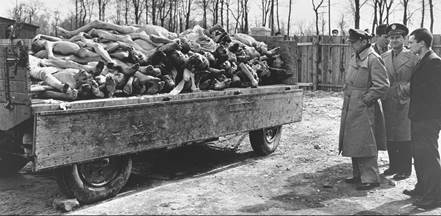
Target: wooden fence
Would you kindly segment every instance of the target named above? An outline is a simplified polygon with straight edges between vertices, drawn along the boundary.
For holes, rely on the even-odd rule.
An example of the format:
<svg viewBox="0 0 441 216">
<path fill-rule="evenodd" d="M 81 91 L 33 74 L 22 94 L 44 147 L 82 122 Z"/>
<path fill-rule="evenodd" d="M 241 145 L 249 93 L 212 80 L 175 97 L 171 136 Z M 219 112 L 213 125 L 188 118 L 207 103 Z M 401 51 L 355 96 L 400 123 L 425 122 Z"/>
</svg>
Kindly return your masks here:
<svg viewBox="0 0 441 216">
<path fill-rule="evenodd" d="M 285 62 L 286 69 L 290 70 L 292 74 L 291 83 L 310 84 L 312 90 L 332 90 L 336 91 L 341 90 L 344 83 L 346 68 L 352 55 L 352 51 L 349 45 L 346 41 L 347 37 L 341 36 L 334 37 L 330 36 L 306 36 L 291 38 L 286 40 L 282 37 L 274 37 L 254 36 L 257 40 L 266 42 L 270 48 L 280 46 L 282 53 L 282 57 Z M 434 35 L 433 49 L 437 54 L 441 55 L 441 35 Z"/>
</svg>

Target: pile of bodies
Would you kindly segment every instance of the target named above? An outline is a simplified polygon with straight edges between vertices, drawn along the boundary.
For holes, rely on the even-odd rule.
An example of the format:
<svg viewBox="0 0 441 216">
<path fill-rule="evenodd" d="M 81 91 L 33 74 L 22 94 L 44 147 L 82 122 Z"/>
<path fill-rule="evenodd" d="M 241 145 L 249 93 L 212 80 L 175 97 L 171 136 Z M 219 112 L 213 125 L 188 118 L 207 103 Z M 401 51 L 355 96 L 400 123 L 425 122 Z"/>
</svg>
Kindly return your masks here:
<svg viewBox="0 0 441 216">
<path fill-rule="evenodd" d="M 69 100 L 86 99 L 163 93 L 176 94 L 183 92 L 192 92 L 202 90 L 221 90 L 231 87 L 256 87 L 261 84 L 270 83 L 272 71 L 281 70 L 283 63 L 277 48 L 268 51 L 267 45 L 245 34 L 238 34 L 230 35 L 221 26 L 217 25 L 205 30 L 199 26 L 187 30 L 178 35 L 158 26 L 151 25 L 135 26 L 123 26 L 99 21 L 95 21 L 72 31 L 57 27 L 61 38 L 44 35 L 38 35 L 33 39 L 29 61 L 31 77 L 39 83 L 30 88 L 36 97 Z"/>
</svg>

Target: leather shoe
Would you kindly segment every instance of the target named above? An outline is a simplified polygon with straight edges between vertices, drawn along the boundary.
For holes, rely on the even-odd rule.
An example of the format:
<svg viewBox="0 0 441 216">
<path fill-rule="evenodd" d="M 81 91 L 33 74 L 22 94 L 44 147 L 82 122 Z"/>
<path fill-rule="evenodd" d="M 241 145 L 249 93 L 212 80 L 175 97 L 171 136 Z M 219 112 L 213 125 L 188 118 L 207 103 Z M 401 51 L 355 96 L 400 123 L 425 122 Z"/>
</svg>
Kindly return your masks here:
<svg viewBox="0 0 441 216">
<path fill-rule="evenodd" d="M 394 178 L 392 179 L 399 181 L 397 180 L 402 180 L 406 179 L 410 177 L 410 174 L 404 173 L 398 173 L 392 177 Z"/>
<path fill-rule="evenodd" d="M 411 190 L 407 190 L 407 189 L 403 191 L 403 194 L 413 197 L 415 196 L 419 196 L 422 195 L 420 192 L 415 190 L 416 189 Z"/>
<path fill-rule="evenodd" d="M 380 183 L 363 183 L 361 184 L 355 189 L 360 190 L 369 190 L 380 186 Z"/>
<path fill-rule="evenodd" d="M 389 168 L 390 169 L 386 169 L 383 173 L 384 176 L 388 176 L 398 173 L 396 171 Z"/>
<path fill-rule="evenodd" d="M 351 177 L 353 178 L 348 178 L 344 180 L 346 184 L 347 183 L 352 184 L 361 183 L 361 178 L 359 177 Z"/>
<path fill-rule="evenodd" d="M 430 200 L 425 199 L 421 199 L 414 202 L 413 205 L 417 206 L 418 208 L 429 209 L 433 209 L 439 207 L 441 207 L 441 200 L 436 200 L 428 199 Z"/>
</svg>

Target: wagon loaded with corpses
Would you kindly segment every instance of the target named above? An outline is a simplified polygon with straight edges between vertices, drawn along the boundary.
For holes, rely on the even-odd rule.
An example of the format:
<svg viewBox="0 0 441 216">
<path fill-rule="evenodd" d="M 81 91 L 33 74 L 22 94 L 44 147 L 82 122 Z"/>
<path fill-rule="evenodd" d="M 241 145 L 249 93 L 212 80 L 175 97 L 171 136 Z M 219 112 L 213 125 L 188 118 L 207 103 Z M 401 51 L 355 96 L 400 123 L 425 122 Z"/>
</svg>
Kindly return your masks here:
<svg viewBox="0 0 441 216">
<path fill-rule="evenodd" d="M 131 170 L 131 154 L 154 149 L 171 148 L 203 141 L 238 132 L 248 132 L 253 150 L 260 155 L 267 155 L 275 151 L 280 141 L 282 125 L 302 120 L 302 91 L 295 85 L 280 84 L 286 76 L 281 75 L 280 55 L 277 50 L 268 50 L 265 45 L 246 35 L 228 35 L 218 26 L 207 30 L 197 27 L 179 36 L 154 26 L 135 27 L 114 25 L 97 21 L 73 31 L 62 30 L 64 38 L 40 36 L 33 40 L 1 40 L 0 47 L 2 66 L 0 70 L 0 176 L 15 173 L 31 160 L 33 171 L 53 170 L 60 188 L 67 196 L 76 198 L 83 203 L 90 203 L 116 195 L 128 180 Z M 28 47 L 32 47 L 32 53 L 28 56 Z"/>
</svg>

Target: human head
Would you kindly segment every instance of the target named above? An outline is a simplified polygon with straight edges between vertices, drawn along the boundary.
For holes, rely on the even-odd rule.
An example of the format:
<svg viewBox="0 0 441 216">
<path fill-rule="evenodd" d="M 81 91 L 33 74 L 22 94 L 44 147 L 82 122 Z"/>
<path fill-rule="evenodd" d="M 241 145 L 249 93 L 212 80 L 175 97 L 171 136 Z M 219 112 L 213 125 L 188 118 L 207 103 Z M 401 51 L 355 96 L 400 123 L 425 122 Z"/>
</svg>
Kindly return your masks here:
<svg viewBox="0 0 441 216">
<path fill-rule="evenodd" d="M 37 40 L 32 41 L 31 50 L 33 53 L 37 53 L 37 52 L 45 49 L 45 45 L 46 41 L 41 39 L 37 39 Z"/>
<path fill-rule="evenodd" d="M 360 53 L 362 51 L 366 48 L 370 46 L 370 35 L 366 32 L 362 30 L 358 29 L 350 29 L 349 32 L 349 36 L 348 40 L 350 43 L 352 48 L 356 53 Z"/>
<path fill-rule="evenodd" d="M 332 32 L 332 36 L 338 36 L 339 31 L 337 29 L 333 29 Z"/>
<path fill-rule="evenodd" d="M 421 54 L 422 50 L 426 49 L 430 49 L 432 45 L 433 37 L 429 30 L 425 28 L 418 28 L 411 33 L 409 39 L 409 46 L 410 50 L 416 54 Z"/>
<path fill-rule="evenodd" d="M 404 25 L 399 23 L 396 23 L 389 25 L 386 30 L 392 49 L 402 49 L 404 42 L 405 38 L 407 35 L 409 31 L 407 27 Z"/>
<path fill-rule="evenodd" d="M 388 25 L 386 24 L 381 24 L 376 27 L 376 45 L 380 46 L 382 48 L 386 48 L 389 43 L 388 34 L 387 36 L 387 31 Z"/>
</svg>

